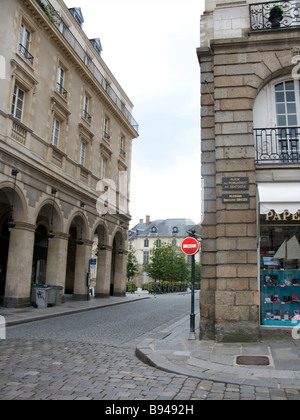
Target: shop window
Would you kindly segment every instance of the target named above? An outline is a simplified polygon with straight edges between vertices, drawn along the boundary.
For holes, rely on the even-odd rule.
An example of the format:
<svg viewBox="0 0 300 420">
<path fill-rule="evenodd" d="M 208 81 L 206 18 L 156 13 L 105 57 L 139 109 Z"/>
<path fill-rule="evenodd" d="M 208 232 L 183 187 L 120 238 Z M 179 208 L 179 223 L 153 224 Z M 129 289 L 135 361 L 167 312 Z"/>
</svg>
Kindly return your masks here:
<svg viewBox="0 0 300 420">
<path fill-rule="evenodd" d="M 300 211 L 289 216 L 289 212 L 285 211 L 282 215 L 277 215 L 273 210 L 269 214 L 261 215 L 260 240 L 261 293 L 261 320 L 263 325 L 292 327 L 296 325 L 300 322 L 300 246 L 299 242 L 300 238 Z"/>
</svg>

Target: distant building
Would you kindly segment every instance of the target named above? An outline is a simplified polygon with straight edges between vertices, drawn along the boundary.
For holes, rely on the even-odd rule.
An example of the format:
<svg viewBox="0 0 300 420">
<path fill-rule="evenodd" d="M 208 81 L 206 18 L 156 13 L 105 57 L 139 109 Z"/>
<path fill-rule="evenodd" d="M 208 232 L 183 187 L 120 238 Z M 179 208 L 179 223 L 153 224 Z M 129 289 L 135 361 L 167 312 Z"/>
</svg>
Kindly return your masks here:
<svg viewBox="0 0 300 420">
<path fill-rule="evenodd" d="M 142 284 L 154 279 L 149 279 L 148 274 L 143 270 L 143 266 L 148 260 L 150 256 L 150 251 L 157 245 L 164 243 L 171 244 L 180 248 L 183 241 L 189 235 L 189 231 L 195 228 L 195 223 L 190 219 L 171 219 L 150 221 L 150 216 L 146 216 L 146 222 L 141 219 L 138 224 L 129 231 L 129 242 L 136 252 L 135 254 L 137 258 L 139 266 L 139 273 L 134 280 L 139 288 Z M 200 262 L 201 254 L 200 252 L 196 254 L 195 262 Z M 190 263 L 190 258 L 186 260 Z"/>
<path fill-rule="evenodd" d="M 63 0 L 1 0 L 0 120 L 0 302 L 6 306 L 17 307 L 29 305 L 32 284 L 40 283 L 59 286 L 76 299 L 85 299 L 87 292 L 87 273 L 94 243 L 98 244 L 96 281 L 95 292 L 97 297 L 106 297 L 111 294 L 124 295 L 126 291 L 126 268 L 129 220 L 128 203 L 131 162 L 132 140 L 138 136 L 138 126 L 132 116 L 133 104 L 101 57 L 102 46 L 98 38 L 90 40 L 82 30 L 83 18 L 80 8 L 68 9 Z"/>
</svg>

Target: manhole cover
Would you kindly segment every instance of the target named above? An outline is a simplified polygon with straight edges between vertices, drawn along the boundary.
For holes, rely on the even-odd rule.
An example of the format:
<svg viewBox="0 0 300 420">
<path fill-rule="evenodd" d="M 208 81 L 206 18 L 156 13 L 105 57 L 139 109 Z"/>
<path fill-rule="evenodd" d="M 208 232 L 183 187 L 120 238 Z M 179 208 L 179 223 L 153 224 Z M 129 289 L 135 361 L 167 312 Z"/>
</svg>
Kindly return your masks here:
<svg viewBox="0 0 300 420">
<path fill-rule="evenodd" d="M 266 366 L 270 364 L 269 359 L 267 356 L 237 356 L 236 361 L 237 364 L 240 365 L 249 365 Z"/>
</svg>

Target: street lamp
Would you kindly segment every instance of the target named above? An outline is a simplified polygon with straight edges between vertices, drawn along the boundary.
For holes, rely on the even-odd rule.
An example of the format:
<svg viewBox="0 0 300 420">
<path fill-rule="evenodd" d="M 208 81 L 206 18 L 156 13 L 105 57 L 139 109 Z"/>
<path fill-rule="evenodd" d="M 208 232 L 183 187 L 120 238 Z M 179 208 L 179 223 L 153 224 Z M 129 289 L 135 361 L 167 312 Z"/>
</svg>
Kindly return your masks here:
<svg viewBox="0 0 300 420">
<path fill-rule="evenodd" d="M 16 184 L 17 176 L 19 172 L 20 171 L 16 169 L 12 169 L 11 174 L 15 178 L 14 181 L 14 186 L 12 198 L 11 212 L 10 213 L 8 223 L 8 231 L 11 232 L 11 230 L 15 228 L 16 225 L 14 221 L 14 213 L 13 215 L 14 210 L 15 192 L 16 188 Z"/>
<path fill-rule="evenodd" d="M 81 231 L 79 239 L 77 243 L 78 245 L 82 246 L 84 243 L 82 238 L 83 232 L 83 215 L 85 204 L 83 201 L 81 201 L 80 206 L 82 209 L 81 226 Z"/>
<path fill-rule="evenodd" d="M 51 193 L 53 196 L 53 200 L 51 212 L 50 230 L 47 236 L 48 240 L 50 240 L 54 238 L 53 229 L 53 224 L 54 212 L 55 202 L 55 198 L 57 191 L 55 188 L 52 188 Z"/>
</svg>

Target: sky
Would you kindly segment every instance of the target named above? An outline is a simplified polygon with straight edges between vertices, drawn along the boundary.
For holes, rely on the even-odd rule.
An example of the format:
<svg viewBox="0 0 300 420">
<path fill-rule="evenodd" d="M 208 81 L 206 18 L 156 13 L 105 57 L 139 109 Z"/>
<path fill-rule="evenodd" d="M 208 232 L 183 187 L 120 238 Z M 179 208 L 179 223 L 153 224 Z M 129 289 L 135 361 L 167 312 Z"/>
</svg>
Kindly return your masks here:
<svg viewBox="0 0 300 420">
<path fill-rule="evenodd" d="M 201 218 L 200 100 L 200 70 L 195 49 L 200 46 L 200 18 L 204 8 L 204 0 L 64 0 L 68 7 L 81 7 L 84 19 L 83 30 L 90 39 L 100 38 L 103 50 L 101 56 L 134 105 L 133 116 L 139 125 L 139 137 L 133 140 L 130 200 L 131 228 L 149 214 L 152 220 L 174 218 L 191 218 L 195 223 L 199 223 Z"/>
</svg>

